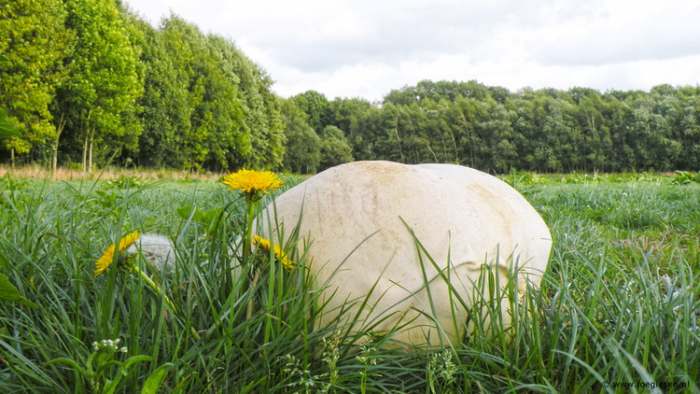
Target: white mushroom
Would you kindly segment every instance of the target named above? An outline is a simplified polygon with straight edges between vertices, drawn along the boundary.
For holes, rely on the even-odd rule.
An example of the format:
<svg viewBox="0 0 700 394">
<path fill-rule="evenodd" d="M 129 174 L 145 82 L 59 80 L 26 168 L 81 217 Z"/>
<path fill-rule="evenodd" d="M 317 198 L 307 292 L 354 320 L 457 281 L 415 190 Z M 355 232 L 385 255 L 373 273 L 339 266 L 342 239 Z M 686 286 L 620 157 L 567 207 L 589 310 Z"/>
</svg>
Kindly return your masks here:
<svg viewBox="0 0 700 394">
<path fill-rule="evenodd" d="M 132 255 L 138 253 L 139 250 L 144 257 L 158 269 L 161 270 L 165 267 L 171 267 L 174 265 L 175 257 L 175 250 L 174 245 L 168 237 L 158 234 L 145 233 L 141 235 L 137 241 L 126 250 L 126 255 Z"/>
<path fill-rule="evenodd" d="M 317 279 L 318 286 L 324 286 L 324 298 L 334 295 L 328 306 L 329 312 L 316 322 L 322 324 L 336 318 L 335 313 L 346 300 L 361 300 L 378 283 L 369 300 L 373 310 L 359 318 L 364 322 L 385 320 L 373 328 L 380 331 L 391 329 L 399 320 L 412 323 L 394 337 L 411 344 L 438 344 L 442 338 L 457 342 L 464 334 L 467 311 L 463 308 L 453 309 L 451 303 L 456 303 L 449 287 L 468 303 L 473 303 L 474 285 L 484 264 L 495 264 L 504 284 L 512 261 L 522 269 L 518 287 L 523 291 L 527 279 L 536 287 L 546 267 L 552 242 L 548 228 L 534 208 L 513 188 L 491 175 L 466 167 L 444 164 L 407 165 L 383 161 L 352 162 L 331 168 L 310 178 L 276 198 L 277 217 L 285 234 L 290 234 L 298 221 L 303 208 L 300 235 L 310 240 L 311 271 Z M 417 238 L 444 274 L 450 260 L 450 287 L 423 252 L 418 253 Z M 430 284 L 428 294 L 420 261 Z M 278 237 L 265 228 L 266 237 Z"/>
</svg>

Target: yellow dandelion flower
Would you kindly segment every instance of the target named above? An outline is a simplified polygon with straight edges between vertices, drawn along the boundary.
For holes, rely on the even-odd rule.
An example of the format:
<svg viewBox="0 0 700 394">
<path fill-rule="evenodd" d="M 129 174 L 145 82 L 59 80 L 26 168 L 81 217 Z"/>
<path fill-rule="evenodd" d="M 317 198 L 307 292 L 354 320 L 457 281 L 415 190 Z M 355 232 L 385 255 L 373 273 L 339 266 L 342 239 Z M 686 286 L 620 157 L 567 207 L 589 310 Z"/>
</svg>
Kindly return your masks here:
<svg viewBox="0 0 700 394">
<path fill-rule="evenodd" d="M 98 276 L 105 272 L 110 265 L 112 264 L 117 247 L 115 244 L 111 244 L 104 252 L 100 258 L 96 262 L 94 275 Z M 118 244 L 118 251 L 123 252 L 136 242 L 139 239 L 140 235 L 139 231 L 134 231 L 121 238 Z"/>
<path fill-rule="evenodd" d="M 282 182 L 274 172 L 268 171 L 260 171 L 243 169 L 225 176 L 222 182 L 234 190 L 238 190 L 249 195 L 253 195 L 257 193 L 265 193 L 273 191 L 281 187 L 282 186 Z"/>
<path fill-rule="evenodd" d="M 269 240 L 258 235 L 255 235 L 253 241 L 254 244 L 268 251 L 270 250 L 270 242 Z"/>
<path fill-rule="evenodd" d="M 275 244 L 273 248 L 273 252 L 276 258 L 282 265 L 286 269 L 290 271 L 294 268 L 295 265 L 291 259 L 289 259 L 282 249 L 279 244 Z M 264 238 L 257 235 L 255 235 L 253 239 L 253 243 L 269 253 L 271 246 L 270 240 Z"/>
<path fill-rule="evenodd" d="M 104 272 L 112 263 L 115 250 L 115 246 L 116 245 L 112 244 L 104 251 L 103 255 L 96 261 L 94 276 L 98 276 Z"/>
</svg>

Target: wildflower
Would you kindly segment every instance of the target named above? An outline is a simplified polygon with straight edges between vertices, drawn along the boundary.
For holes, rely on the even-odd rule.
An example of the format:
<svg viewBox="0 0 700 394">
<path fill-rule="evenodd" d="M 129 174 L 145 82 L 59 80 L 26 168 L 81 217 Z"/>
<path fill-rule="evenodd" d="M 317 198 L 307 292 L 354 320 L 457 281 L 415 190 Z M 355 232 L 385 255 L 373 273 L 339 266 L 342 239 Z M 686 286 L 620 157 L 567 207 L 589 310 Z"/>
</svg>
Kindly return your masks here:
<svg viewBox="0 0 700 394">
<path fill-rule="evenodd" d="M 282 182 L 275 173 L 268 171 L 261 171 L 242 169 L 236 172 L 226 175 L 223 179 L 223 183 L 233 190 L 238 190 L 244 193 L 247 204 L 247 215 L 246 213 L 243 253 L 244 260 L 251 254 L 252 228 L 256 209 L 259 201 L 264 194 L 275 190 L 282 186 Z"/>
<path fill-rule="evenodd" d="M 119 338 L 113 339 L 115 340 L 109 339 L 104 339 L 100 341 L 96 341 L 92 343 L 93 351 L 98 352 L 104 349 L 110 350 L 114 352 L 121 351 L 118 346 L 121 341 Z"/>
<path fill-rule="evenodd" d="M 270 240 L 259 236 L 255 235 L 253 239 L 253 244 L 259 247 L 268 252 L 272 249 L 274 254 L 276 258 L 282 265 L 286 269 L 290 271 L 294 268 L 294 264 L 292 260 L 285 254 L 280 245 L 276 244 L 272 247 Z"/>
<path fill-rule="evenodd" d="M 330 389 L 336 385 L 339 377 L 339 372 L 337 366 L 338 361 L 340 357 L 340 352 L 339 347 L 341 340 L 341 333 L 337 331 L 329 337 L 323 339 L 323 347 L 322 360 L 326 363 L 328 370 L 327 376 L 329 381 L 322 388 L 321 392 L 328 393 Z"/>
<path fill-rule="evenodd" d="M 252 235 L 256 211 L 259 203 L 264 194 L 271 192 L 281 187 L 282 183 L 278 176 L 274 173 L 269 171 L 261 171 L 243 169 L 223 177 L 223 183 L 233 190 L 241 191 L 244 194 L 246 202 L 246 208 L 245 225 L 243 237 L 242 258 L 242 264 L 247 265 L 252 252 L 252 245 L 254 242 Z M 280 262 L 286 269 L 291 269 L 292 265 L 278 246 L 272 249 Z M 254 289 L 260 274 L 253 265 L 248 271 L 251 280 L 250 285 Z M 251 296 L 248 303 L 246 317 L 248 318 L 252 317 L 254 300 Z M 270 244 L 268 240 L 267 245 L 268 253 L 270 250 Z M 260 246 L 265 248 L 265 244 Z"/>
<path fill-rule="evenodd" d="M 100 258 L 96 261 L 95 276 L 101 275 L 113 262 L 115 253 L 117 249 L 121 253 L 125 252 L 140 239 L 141 235 L 139 231 L 133 231 L 120 239 L 118 245 L 112 244 L 108 247 Z M 127 259 L 123 259 L 123 267 L 129 271 L 141 277 L 145 284 L 151 288 L 157 295 L 162 296 L 165 302 L 172 311 L 176 310 L 175 306 L 169 298 L 157 284 L 152 280 L 150 276 L 137 265 Z M 109 345 L 112 346 L 117 346 L 118 342 Z"/>
<path fill-rule="evenodd" d="M 362 365 L 362 369 L 360 371 L 360 392 L 365 393 L 371 365 L 376 365 L 377 359 L 375 355 L 377 349 L 372 346 L 362 345 L 360 354 L 354 358 Z"/>
<path fill-rule="evenodd" d="M 354 358 L 361 364 L 365 366 L 373 365 L 377 365 L 377 358 L 375 354 L 377 350 L 375 347 L 368 345 L 362 345 L 360 354 Z"/>
<path fill-rule="evenodd" d="M 300 362 L 295 356 L 290 354 L 286 354 L 281 360 L 285 361 L 284 369 L 283 367 L 282 371 L 283 373 L 292 377 L 297 375 L 300 369 Z"/>
<path fill-rule="evenodd" d="M 244 193 L 249 200 L 255 200 L 259 199 L 260 195 L 266 193 L 276 190 L 282 186 L 282 182 L 276 174 L 270 171 L 260 171 L 243 169 L 224 177 L 222 182 L 234 190 L 238 190 Z"/>
<path fill-rule="evenodd" d="M 118 246 L 119 252 L 123 252 L 127 249 L 139 239 L 140 235 L 139 231 L 133 231 L 120 239 L 118 245 L 112 244 L 105 250 L 103 254 L 96 262 L 94 275 L 97 276 L 101 275 L 112 264 L 114 257 L 115 252 Z"/>
<path fill-rule="evenodd" d="M 452 354 L 448 349 L 432 355 L 429 364 L 430 371 L 436 375 L 444 384 L 449 385 L 453 384 L 457 373 L 457 368 L 452 359 Z"/>
</svg>

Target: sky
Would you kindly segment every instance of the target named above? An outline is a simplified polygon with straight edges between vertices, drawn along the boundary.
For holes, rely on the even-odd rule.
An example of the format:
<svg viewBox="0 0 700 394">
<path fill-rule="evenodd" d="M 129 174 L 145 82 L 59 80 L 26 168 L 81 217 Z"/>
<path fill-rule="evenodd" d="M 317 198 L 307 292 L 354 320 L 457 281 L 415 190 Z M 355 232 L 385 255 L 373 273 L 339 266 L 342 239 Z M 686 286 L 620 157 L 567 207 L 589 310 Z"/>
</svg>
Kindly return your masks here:
<svg viewBox="0 0 700 394">
<path fill-rule="evenodd" d="M 566 89 L 575 85 L 601 89 L 648 89 L 657 84 L 700 85 L 700 0 L 560 0 L 339 0 L 300 0 L 290 1 L 254 0 L 233 1 L 219 0 L 125 0 L 131 8 L 155 26 L 172 12 L 199 26 L 202 31 L 228 37 L 253 60 L 268 72 L 274 81 L 273 91 L 285 97 L 313 89 L 330 97 L 360 97 L 378 101 L 391 90 L 414 84 L 421 80 L 476 80 L 485 84 L 502 86 L 514 91 L 524 87 Z"/>
</svg>

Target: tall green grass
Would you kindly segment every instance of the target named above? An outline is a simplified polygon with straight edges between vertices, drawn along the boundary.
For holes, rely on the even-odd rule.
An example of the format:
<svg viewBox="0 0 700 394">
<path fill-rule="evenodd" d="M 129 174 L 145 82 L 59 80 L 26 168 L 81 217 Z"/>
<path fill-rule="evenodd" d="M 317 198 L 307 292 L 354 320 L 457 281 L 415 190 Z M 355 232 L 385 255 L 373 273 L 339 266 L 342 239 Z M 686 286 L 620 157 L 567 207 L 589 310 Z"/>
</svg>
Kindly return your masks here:
<svg viewBox="0 0 700 394">
<path fill-rule="evenodd" d="M 264 269 L 256 287 L 251 289 L 230 248 L 242 232 L 243 208 L 241 197 L 212 182 L 151 183 L 107 182 L 48 183 L 5 178 L 0 185 L 0 269 L 34 306 L 0 301 L 0 392 L 89 392 L 113 386 L 116 392 L 137 392 L 160 387 L 161 392 L 470 392 L 646 392 L 655 386 L 666 392 L 697 392 L 700 379 L 700 242 L 700 186 L 672 185 L 668 182 L 643 182 L 579 184 L 516 184 L 550 224 L 555 240 L 550 264 L 540 288 L 520 291 L 499 273 L 486 268 L 475 292 L 478 296 L 466 322 L 453 322 L 469 326 L 462 343 L 431 349 L 411 349 L 392 344 L 391 332 L 375 332 L 371 322 L 360 321 L 349 328 L 358 308 L 373 308 L 369 298 L 355 300 L 355 307 L 341 311 L 339 319 L 324 328 L 314 327 L 313 318 L 327 308 L 306 267 L 305 247 L 286 246 L 299 267 L 291 272 L 281 269 L 272 256 L 258 253 L 252 258 Z M 139 259 L 178 307 L 174 313 L 137 278 L 113 269 L 98 279 L 93 277 L 94 261 L 108 244 L 130 229 L 167 234 L 176 242 L 177 258 L 173 271 L 157 271 Z M 119 338 L 127 353 L 94 350 L 92 342 Z M 512 324 L 506 327 L 498 317 L 505 304 Z M 252 318 L 246 319 L 246 306 L 252 297 L 256 306 Z M 433 264 L 426 253 L 421 264 Z M 455 308 L 463 307 L 458 300 L 452 300 Z M 86 373 L 98 364 L 103 369 Z"/>
</svg>

